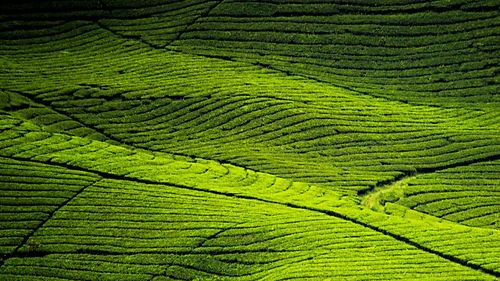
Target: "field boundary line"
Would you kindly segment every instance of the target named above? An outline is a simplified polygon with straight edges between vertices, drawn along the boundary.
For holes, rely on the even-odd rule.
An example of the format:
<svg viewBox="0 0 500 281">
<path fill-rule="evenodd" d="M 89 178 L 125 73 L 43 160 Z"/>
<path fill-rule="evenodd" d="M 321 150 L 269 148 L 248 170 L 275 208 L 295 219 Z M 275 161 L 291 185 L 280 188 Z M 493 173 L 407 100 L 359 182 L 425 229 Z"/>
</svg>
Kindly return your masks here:
<svg viewBox="0 0 500 281">
<path fill-rule="evenodd" d="M 73 116 L 51 106 L 41 99 L 37 98 L 36 95 L 32 95 L 21 91 L 9 89 L 0 88 L 0 91 L 11 92 L 19 95 L 29 100 L 34 103 L 44 107 L 73 121 L 77 123 L 83 127 L 93 131 L 103 136 L 109 140 L 117 143 L 126 147 L 131 147 L 135 149 L 140 148 L 135 146 L 131 145 L 112 135 L 106 133 L 102 130 L 90 125 L 86 124 L 79 119 L 74 117 Z M 68 135 L 70 134 L 65 134 Z M 72 136 L 74 135 L 69 135 Z"/>
<path fill-rule="evenodd" d="M 167 43 L 164 47 L 170 46 L 172 44 L 176 41 L 180 39 L 181 36 L 185 33 L 195 24 L 199 21 L 199 19 L 203 18 L 207 16 L 215 9 L 222 4 L 225 0 L 218 0 L 220 1 L 216 2 L 203 13 L 201 14 L 197 17 L 182 30 L 172 39 L 171 39 L 169 43 Z"/>
<path fill-rule="evenodd" d="M 270 204 L 274 204 L 300 210 L 305 210 L 323 214 L 341 219 L 372 230 L 379 233 L 397 240 L 404 244 L 412 246 L 420 250 L 473 270 L 480 271 L 495 277 L 500 277 L 500 272 L 485 268 L 479 265 L 471 263 L 467 261 L 446 253 L 441 252 L 422 245 L 408 238 L 381 228 L 348 216 L 335 211 L 308 206 L 300 205 L 295 203 L 285 202 L 280 202 L 248 195 L 243 195 L 236 193 L 226 192 L 207 189 L 180 184 L 167 182 L 159 182 L 151 180 L 141 179 L 125 176 L 112 174 L 107 172 L 98 171 L 67 164 L 50 162 L 48 163 L 41 161 L 20 157 L 4 156 L 0 156 L 20 161 L 28 161 L 62 167 L 72 170 L 83 171 L 96 174 L 103 180 L 107 179 L 123 181 L 130 181 L 141 184 L 162 185 L 187 190 L 200 192 L 223 196 L 240 199 L 255 201 Z"/>
<path fill-rule="evenodd" d="M 21 243 L 9 254 L 4 255 L 2 260 L 0 264 L 0 268 L 4 265 L 6 260 L 19 255 L 23 255 L 23 253 L 19 253 L 19 251 L 23 246 L 27 245 L 28 240 L 50 220 L 52 219 L 55 214 L 61 209 L 69 204 L 73 200 L 87 189 L 91 187 L 100 182 L 104 178 L 100 177 L 93 182 L 89 184 L 84 186 L 74 193 L 75 194 L 68 198 L 58 206 L 57 205 L 56 209 L 49 213 L 47 217 L 38 224 L 35 228 L 31 230 L 29 234 L 26 235 Z M 34 161 L 28 160 L 34 162 L 47 164 L 41 161 Z M 29 256 L 29 252 L 25 254 Z M 10 158 L 13 159 L 15 158 Z M 75 170 L 77 169 L 72 169 Z"/>
<path fill-rule="evenodd" d="M 374 191 L 383 189 L 388 186 L 392 185 L 396 183 L 404 180 L 410 177 L 414 177 L 420 175 L 430 174 L 439 172 L 447 169 L 451 169 L 461 167 L 465 167 L 467 166 L 484 162 L 500 160 L 500 154 L 493 154 L 495 155 L 490 155 L 473 159 L 466 160 L 457 162 L 452 164 L 440 166 L 433 168 L 415 168 L 415 171 L 408 172 L 404 172 L 390 180 L 379 181 L 374 185 L 368 188 L 359 190 L 356 195 L 364 197 L 368 195 L 374 192 Z"/>
</svg>

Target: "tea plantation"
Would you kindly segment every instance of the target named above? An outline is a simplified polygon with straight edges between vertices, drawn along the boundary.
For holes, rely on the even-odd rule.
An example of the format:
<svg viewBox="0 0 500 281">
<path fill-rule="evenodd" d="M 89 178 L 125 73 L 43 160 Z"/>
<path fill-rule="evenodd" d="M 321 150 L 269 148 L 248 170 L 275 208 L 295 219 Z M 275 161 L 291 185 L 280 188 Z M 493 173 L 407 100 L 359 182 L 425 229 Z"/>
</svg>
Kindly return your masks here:
<svg viewBox="0 0 500 281">
<path fill-rule="evenodd" d="M 0 3 L 0 280 L 458 280 L 499 280 L 500 268 L 500 1 L 390 0 L 380 1 L 358 0 L 265 0 L 261 1 L 213 0 L 47 0 L 11 0 Z"/>
</svg>

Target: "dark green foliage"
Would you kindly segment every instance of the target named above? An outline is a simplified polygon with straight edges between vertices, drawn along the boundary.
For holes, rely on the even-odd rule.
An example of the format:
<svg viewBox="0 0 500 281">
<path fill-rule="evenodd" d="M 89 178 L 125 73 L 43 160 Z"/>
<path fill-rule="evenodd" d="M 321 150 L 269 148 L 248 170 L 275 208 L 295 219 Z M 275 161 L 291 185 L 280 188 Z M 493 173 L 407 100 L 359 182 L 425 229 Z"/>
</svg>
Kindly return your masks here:
<svg viewBox="0 0 500 281">
<path fill-rule="evenodd" d="M 220 4 L 214 12 L 192 25 L 174 45 L 185 51 L 200 54 L 217 54 L 237 60 L 250 60 L 275 67 L 294 74 L 310 76 L 367 94 L 420 104 L 437 104 L 448 107 L 473 106 L 476 101 L 499 103 L 494 93 L 498 91 L 498 82 L 496 78 L 498 70 L 498 34 L 498 3 L 481 3 L 476 6 L 464 1 L 425 1 L 421 3 L 376 4 L 370 3 L 320 3 L 308 4 L 300 1 L 296 3 L 271 1 L 274 3 L 245 4 L 241 2 Z M 251 6 L 269 7 L 273 9 L 254 9 L 250 12 L 237 8 Z"/>
</svg>

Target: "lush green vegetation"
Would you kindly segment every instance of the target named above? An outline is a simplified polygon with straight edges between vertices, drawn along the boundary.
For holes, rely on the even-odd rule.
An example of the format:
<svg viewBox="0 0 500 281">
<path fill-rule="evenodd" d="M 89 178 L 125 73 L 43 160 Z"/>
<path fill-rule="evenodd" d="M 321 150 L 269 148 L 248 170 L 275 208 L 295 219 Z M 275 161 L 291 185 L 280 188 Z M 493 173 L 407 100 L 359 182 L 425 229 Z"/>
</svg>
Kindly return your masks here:
<svg viewBox="0 0 500 281">
<path fill-rule="evenodd" d="M 498 97 L 499 14 L 497 1 L 300 1 L 161 1 L 25 1 L 3 4 L 0 17 L 0 280 L 259 280 L 495 280 L 500 277 L 500 153 L 500 109 Z"/>
<path fill-rule="evenodd" d="M 180 50 L 201 54 L 222 56 L 234 59 L 270 65 L 274 68 L 312 77 L 366 94 L 420 104 L 429 104 L 450 107 L 462 106 L 473 107 L 479 101 L 498 107 L 498 94 L 499 89 L 498 72 L 499 55 L 498 50 L 499 1 L 396 1 L 278 1 L 254 1 L 250 7 L 247 2 L 235 1 L 223 1 L 206 17 L 201 18 L 187 30 L 180 39 L 172 44 Z"/>
<path fill-rule="evenodd" d="M 439 217 L 469 225 L 487 227 L 487 226 L 499 228 L 500 219 L 498 209 L 499 200 L 498 187 L 500 184 L 500 179 L 498 171 L 500 162 L 496 160 L 497 161 L 485 162 L 444 170 L 436 173 L 417 176 L 414 180 L 410 181 L 408 187 L 404 189 L 405 193 L 405 197 L 401 203 L 414 209 L 435 215 Z"/>
</svg>

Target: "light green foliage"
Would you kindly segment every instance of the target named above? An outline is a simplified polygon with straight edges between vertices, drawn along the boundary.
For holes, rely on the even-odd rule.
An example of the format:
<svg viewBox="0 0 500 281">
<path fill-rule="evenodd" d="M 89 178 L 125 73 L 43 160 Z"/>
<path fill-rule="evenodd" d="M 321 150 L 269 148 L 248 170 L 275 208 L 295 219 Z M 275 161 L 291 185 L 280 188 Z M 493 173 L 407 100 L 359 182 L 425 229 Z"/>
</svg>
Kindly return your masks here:
<svg viewBox="0 0 500 281">
<path fill-rule="evenodd" d="M 0 224 L 0 280 L 470 280 L 495 280 L 500 276 L 499 185 L 500 113 L 498 103 L 498 1 L 378 1 L 232 0 L 64 1 L 0 4 Z"/>
<path fill-rule="evenodd" d="M 72 173 L 94 176 L 93 182 L 79 188 L 76 195 L 51 189 L 45 193 L 37 191 L 42 197 L 38 201 L 32 191 L 16 194 L 18 203 L 30 202 L 29 212 L 37 211 L 32 206 L 48 204 L 60 204 L 56 211 L 47 208 L 49 216 L 40 217 L 34 233 L 21 232 L 28 240 L 19 248 L 18 253 L 54 253 L 61 254 L 88 253 L 97 257 L 101 254 L 133 256 L 140 254 L 152 260 L 167 254 L 173 258 L 164 259 L 154 274 L 147 270 L 151 267 L 138 267 L 138 274 L 167 276 L 190 279 L 194 276 L 220 276 L 227 278 L 259 279 L 264 277 L 277 278 L 285 273 L 274 268 L 287 267 L 285 276 L 298 277 L 307 274 L 315 277 L 342 276 L 356 280 L 360 273 L 352 268 L 377 268 L 381 277 L 393 276 L 394 272 L 404 271 L 415 279 L 434 275 L 436 270 L 447 273 L 442 277 L 469 276 L 473 280 L 487 277 L 407 244 L 394 236 L 410 237 L 422 245 L 495 270 L 498 263 L 495 251 L 489 251 L 473 257 L 463 253 L 463 248 L 478 249 L 491 246 L 498 238 L 498 233 L 470 229 L 447 223 L 403 215 L 395 217 L 370 213 L 327 189 L 294 182 L 230 165 L 222 165 L 216 162 L 128 148 L 74 136 L 39 132 L 36 126 L 24 125 L 29 131 L 19 126 L 11 126 L 4 134 L 13 136 L 1 144 L 0 155 L 24 160 L 5 160 L 5 174 L 21 174 L 40 187 L 55 181 L 64 189 L 81 182 Z M 52 270 L 38 267 L 39 263 L 47 264 L 48 256 L 38 258 L 10 258 L 3 267 L 2 274 L 52 276 L 64 278 L 114 279 L 130 270 L 117 268 L 93 270 L 83 275 L 78 271 L 80 264 L 68 260 L 63 268 L 57 261 L 50 266 Z M 252 267 L 246 261 L 236 268 L 230 255 L 238 253 L 253 253 L 253 257 L 268 253 L 275 257 L 271 261 L 255 263 Z M 28 163 L 38 168 L 29 173 L 17 171 L 6 164 Z M 379 256 L 386 251 L 396 250 L 407 252 L 380 263 Z M 58 177 L 50 176 L 50 166 L 63 171 L 64 179 L 56 181 Z M 71 201 L 57 202 L 44 196 L 59 197 L 71 196 Z M 385 235 L 378 226 L 394 234 Z M 449 237 L 449 228 L 456 229 L 453 236 Z M 450 239 L 458 246 L 449 248 Z M 289 253 L 281 260 L 278 253 Z M 425 270 L 421 264 L 433 264 Z M 377 228 L 367 228 L 365 222 Z M 50 164 L 37 164 L 40 160 Z M 32 260 L 33 264 L 23 265 Z"/>
<path fill-rule="evenodd" d="M 486 162 L 444 170 L 436 173 L 426 175 L 418 176 L 413 180 L 409 182 L 409 186 L 405 190 L 405 199 L 400 203 L 416 210 L 422 211 L 445 219 L 459 222 L 466 225 L 499 228 L 499 223 L 500 215 L 498 211 L 500 199 L 498 192 L 498 187 L 500 184 L 500 179 L 498 169 L 500 163 L 497 159 L 496 161 Z"/>
</svg>

